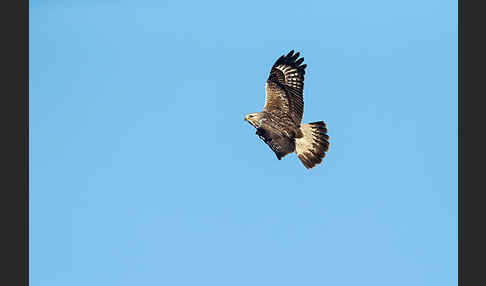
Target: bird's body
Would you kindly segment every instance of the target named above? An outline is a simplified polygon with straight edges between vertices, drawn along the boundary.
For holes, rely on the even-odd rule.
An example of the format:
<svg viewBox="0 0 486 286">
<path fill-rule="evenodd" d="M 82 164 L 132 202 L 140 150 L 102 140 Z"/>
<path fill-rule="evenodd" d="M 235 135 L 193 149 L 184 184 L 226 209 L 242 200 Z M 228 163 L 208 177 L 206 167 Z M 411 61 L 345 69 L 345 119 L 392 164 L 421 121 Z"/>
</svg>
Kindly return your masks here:
<svg viewBox="0 0 486 286">
<path fill-rule="evenodd" d="M 323 121 L 315 122 L 307 124 L 301 124 L 303 113 L 303 85 L 306 65 L 301 65 L 304 59 L 299 57 L 299 53 L 294 54 L 294 50 L 285 56 L 281 56 L 274 64 L 266 83 L 266 103 L 262 112 L 250 113 L 245 118 L 250 124 L 256 128 L 256 133 L 274 152 L 279 160 L 289 153 L 296 152 L 299 158 L 306 168 L 310 169 L 321 162 L 329 148 L 329 139 L 326 126 Z"/>
</svg>

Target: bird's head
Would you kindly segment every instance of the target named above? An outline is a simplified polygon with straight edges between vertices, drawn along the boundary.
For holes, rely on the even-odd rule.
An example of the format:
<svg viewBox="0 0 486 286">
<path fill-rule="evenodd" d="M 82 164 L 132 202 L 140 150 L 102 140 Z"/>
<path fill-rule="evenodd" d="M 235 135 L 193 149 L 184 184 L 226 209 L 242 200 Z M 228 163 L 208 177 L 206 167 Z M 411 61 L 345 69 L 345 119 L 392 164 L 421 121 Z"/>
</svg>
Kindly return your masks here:
<svg viewBox="0 0 486 286">
<path fill-rule="evenodd" d="M 247 114 L 244 119 L 250 123 L 250 124 L 256 128 L 260 127 L 261 123 L 262 115 L 260 112 L 256 112 L 248 114 Z"/>
</svg>

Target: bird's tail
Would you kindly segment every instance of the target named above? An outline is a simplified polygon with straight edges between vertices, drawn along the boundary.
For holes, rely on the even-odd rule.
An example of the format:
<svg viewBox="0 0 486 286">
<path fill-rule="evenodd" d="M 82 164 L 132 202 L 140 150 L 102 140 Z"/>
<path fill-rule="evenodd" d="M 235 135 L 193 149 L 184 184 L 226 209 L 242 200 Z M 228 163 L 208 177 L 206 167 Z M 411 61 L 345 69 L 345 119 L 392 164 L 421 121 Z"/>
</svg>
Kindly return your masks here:
<svg viewBox="0 0 486 286">
<path fill-rule="evenodd" d="M 307 169 L 311 169 L 316 165 L 322 162 L 322 159 L 325 157 L 326 153 L 329 149 L 329 137 L 327 134 L 327 130 L 326 125 L 323 121 L 319 121 L 315 122 L 301 125 L 300 129 L 304 137 L 296 138 L 296 152 L 300 160 L 304 165 Z"/>
</svg>

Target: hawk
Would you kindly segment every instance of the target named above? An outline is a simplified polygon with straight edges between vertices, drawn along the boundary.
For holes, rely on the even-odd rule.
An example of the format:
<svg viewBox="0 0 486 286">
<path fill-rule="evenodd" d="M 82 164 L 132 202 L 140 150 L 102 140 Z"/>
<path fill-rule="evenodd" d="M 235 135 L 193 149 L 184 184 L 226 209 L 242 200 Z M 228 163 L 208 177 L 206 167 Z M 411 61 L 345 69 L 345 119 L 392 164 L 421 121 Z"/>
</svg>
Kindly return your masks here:
<svg viewBox="0 0 486 286">
<path fill-rule="evenodd" d="M 307 65 L 303 64 L 304 58 L 299 58 L 300 52 L 294 53 L 294 49 L 286 55 L 281 56 L 274 64 L 271 69 L 270 74 L 266 82 L 266 99 L 263 111 L 247 114 L 244 119 L 256 128 L 256 134 L 273 150 L 279 161 L 288 154 L 295 152 L 300 160 L 307 169 L 311 169 L 322 161 L 329 149 L 329 138 L 326 125 L 324 121 L 319 121 L 305 124 L 301 124 L 303 113 L 304 104 L 303 99 L 303 93 L 305 69 Z"/>
</svg>

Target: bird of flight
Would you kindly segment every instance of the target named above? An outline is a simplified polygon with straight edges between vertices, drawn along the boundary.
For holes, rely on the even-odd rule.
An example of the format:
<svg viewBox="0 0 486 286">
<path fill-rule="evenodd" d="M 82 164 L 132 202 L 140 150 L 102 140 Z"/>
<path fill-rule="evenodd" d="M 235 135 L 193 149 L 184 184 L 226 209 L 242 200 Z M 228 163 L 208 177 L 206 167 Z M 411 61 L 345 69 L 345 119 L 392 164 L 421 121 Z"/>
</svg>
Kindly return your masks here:
<svg viewBox="0 0 486 286">
<path fill-rule="evenodd" d="M 279 160 L 290 153 L 295 152 L 300 160 L 307 169 L 311 169 L 322 161 L 329 149 L 329 138 L 326 125 L 323 121 L 301 124 L 304 106 L 303 97 L 304 79 L 306 64 L 302 65 L 304 58 L 299 58 L 300 52 L 294 53 L 293 49 L 286 55 L 279 58 L 273 65 L 266 83 L 266 101 L 263 111 L 259 112 L 251 113 L 245 116 L 245 120 L 256 128 L 256 133 L 273 151 Z"/>
</svg>

